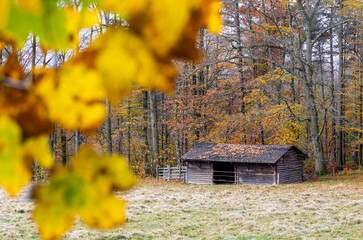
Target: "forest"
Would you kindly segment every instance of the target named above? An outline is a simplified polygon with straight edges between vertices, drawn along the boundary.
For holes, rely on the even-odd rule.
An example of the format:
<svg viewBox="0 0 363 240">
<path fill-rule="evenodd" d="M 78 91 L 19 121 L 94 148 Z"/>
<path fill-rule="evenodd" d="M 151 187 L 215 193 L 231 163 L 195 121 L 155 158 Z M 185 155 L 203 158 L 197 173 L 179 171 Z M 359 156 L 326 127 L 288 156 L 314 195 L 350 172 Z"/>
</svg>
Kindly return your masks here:
<svg viewBox="0 0 363 240">
<path fill-rule="evenodd" d="M 225 0 L 221 12 L 223 23 L 222 31 L 216 35 L 203 28 L 199 30 L 197 46 L 203 54 L 199 61 L 173 61 L 178 70 L 173 93 L 169 94 L 135 87 L 122 101 L 106 102 L 107 118 L 94 136 L 90 137 L 76 131 L 64 131 L 58 126 L 50 135 L 51 146 L 59 162 L 65 163 L 82 143 L 90 141 L 104 152 L 112 152 L 126 156 L 132 169 L 141 175 L 154 175 L 156 166 L 174 165 L 179 164 L 179 158 L 198 142 L 254 144 L 279 144 L 294 145 L 310 156 L 309 169 L 321 174 L 362 166 L 363 146 L 363 69 L 362 2 L 358 0 L 336 1 L 332 0 L 314 1 L 250 0 L 243 1 Z M 33 57 L 36 63 L 58 64 L 67 54 L 58 54 L 52 62 L 39 51 L 36 41 L 29 39 L 28 47 L 23 50 L 24 66 L 29 65 Z M 93 29 L 81 35 L 85 45 L 98 29 Z M 105 24 L 112 24 L 113 19 L 108 15 L 102 15 Z"/>
</svg>

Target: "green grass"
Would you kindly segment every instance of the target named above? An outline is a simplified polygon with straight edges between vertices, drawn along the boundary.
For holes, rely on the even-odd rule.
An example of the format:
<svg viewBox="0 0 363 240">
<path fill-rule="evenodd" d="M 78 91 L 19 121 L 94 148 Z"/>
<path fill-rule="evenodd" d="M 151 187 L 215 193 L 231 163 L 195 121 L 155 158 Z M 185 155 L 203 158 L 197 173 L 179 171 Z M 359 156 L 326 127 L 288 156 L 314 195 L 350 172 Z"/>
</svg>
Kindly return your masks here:
<svg viewBox="0 0 363 240">
<path fill-rule="evenodd" d="M 363 239 L 363 182 L 358 178 L 347 181 L 334 180 L 290 185 L 254 186 L 233 185 L 227 186 L 214 185 L 210 186 L 191 185 L 179 183 L 165 183 L 141 184 L 122 197 L 129 200 L 128 219 L 127 224 L 123 227 L 105 232 L 87 229 L 81 222 L 77 221 L 72 232 L 66 234 L 65 239 L 216 239 L 344 239 Z M 1 193 L 0 211 L 5 214 L 0 215 L 0 239 L 36 239 L 36 228 L 31 221 L 31 215 L 32 203 L 19 200 L 10 200 Z"/>
</svg>

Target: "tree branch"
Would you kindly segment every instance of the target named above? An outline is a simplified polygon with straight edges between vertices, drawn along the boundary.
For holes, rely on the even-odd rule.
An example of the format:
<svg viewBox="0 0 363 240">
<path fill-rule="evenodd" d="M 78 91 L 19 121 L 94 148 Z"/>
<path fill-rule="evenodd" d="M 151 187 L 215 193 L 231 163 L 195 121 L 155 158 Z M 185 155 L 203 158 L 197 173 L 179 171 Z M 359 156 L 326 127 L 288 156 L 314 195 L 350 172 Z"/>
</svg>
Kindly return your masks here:
<svg viewBox="0 0 363 240">
<path fill-rule="evenodd" d="M 311 46 L 315 46 L 314 45 L 323 35 L 324 34 L 331 29 L 336 27 L 340 25 L 341 24 L 347 23 L 353 21 L 357 21 L 354 19 L 347 19 L 343 21 L 341 21 L 339 22 L 334 24 L 327 28 L 326 28 L 319 33 L 312 41 Z"/>
<path fill-rule="evenodd" d="M 282 99 L 285 103 L 288 109 L 295 119 L 296 118 L 299 122 L 310 121 L 310 118 L 307 118 L 301 119 L 297 116 L 296 115 L 292 110 L 288 103 L 286 99 Z"/>
<path fill-rule="evenodd" d="M 21 90 L 25 90 L 29 89 L 30 85 L 31 85 L 31 81 L 25 80 L 15 80 L 11 78 L 7 77 L 4 77 L 1 81 L 0 79 L 0 83 L 8 87 L 9 87 Z"/>
</svg>

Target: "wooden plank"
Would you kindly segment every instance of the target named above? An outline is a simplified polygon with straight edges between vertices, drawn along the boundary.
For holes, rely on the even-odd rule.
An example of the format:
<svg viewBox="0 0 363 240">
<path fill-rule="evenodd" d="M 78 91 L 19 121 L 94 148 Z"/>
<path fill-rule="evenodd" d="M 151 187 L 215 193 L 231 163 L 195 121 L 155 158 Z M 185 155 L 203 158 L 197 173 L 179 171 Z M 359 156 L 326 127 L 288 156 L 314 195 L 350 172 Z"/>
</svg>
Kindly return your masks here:
<svg viewBox="0 0 363 240">
<path fill-rule="evenodd" d="M 303 165 L 303 156 L 297 152 L 295 150 L 291 149 L 284 155 L 282 159 L 278 160 L 277 165 L 276 163 L 277 168 L 277 172 L 280 180 L 279 183 L 283 184 L 290 183 L 297 183 L 302 181 Z"/>
<path fill-rule="evenodd" d="M 236 167 L 236 174 L 237 179 L 236 183 L 241 184 L 273 184 L 275 180 L 274 181 L 275 177 L 274 167 L 270 165 L 264 164 L 258 164 L 245 163 L 241 164 L 237 164 Z"/>
<path fill-rule="evenodd" d="M 187 181 L 188 183 L 199 184 L 212 184 L 213 182 L 212 176 L 213 174 L 211 165 L 210 165 L 207 163 L 200 163 L 199 167 L 192 163 L 189 163 L 188 166 L 187 173 L 188 177 Z"/>
</svg>

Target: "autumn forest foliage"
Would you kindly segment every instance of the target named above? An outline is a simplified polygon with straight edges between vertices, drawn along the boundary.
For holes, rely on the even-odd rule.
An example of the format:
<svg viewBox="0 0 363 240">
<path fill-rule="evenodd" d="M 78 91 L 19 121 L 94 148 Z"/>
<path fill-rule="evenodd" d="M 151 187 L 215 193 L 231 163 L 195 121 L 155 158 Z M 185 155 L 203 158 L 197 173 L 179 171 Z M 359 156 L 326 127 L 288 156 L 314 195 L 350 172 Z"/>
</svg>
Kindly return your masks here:
<svg viewBox="0 0 363 240">
<path fill-rule="evenodd" d="M 175 61 L 178 71 L 173 94 L 149 91 L 138 87 L 119 103 L 113 105 L 110 117 L 98 131 L 97 142 L 104 152 L 111 151 L 127 156 L 131 168 L 141 175 L 155 174 L 155 167 L 170 164 L 178 164 L 181 156 L 198 142 L 206 142 L 260 144 L 287 144 L 295 145 L 311 157 L 306 163 L 308 171 L 323 174 L 327 172 L 333 173 L 348 168 L 355 168 L 362 165 L 363 147 L 362 116 L 363 106 L 362 53 L 362 1 L 356 1 L 241 1 L 225 0 L 221 11 L 223 22 L 223 29 L 218 35 L 214 35 L 204 28 L 200 29 L 197 46 L 203 53 L 203 58 L 197 61 Z M 70 152 L 74 143 L 69 140 Z M 73 133 L 68 133 L 68 139 L 72 139 Z M 58 144 L 59 152 L 63 148 Z M 65 156 L 58 152 L 58 157 Z"/>
<path fill-rule="evenodd" d="M 358 0 L 316 0 L 312 1 L 266 0 L 188 0 L 184 1 L 162 0 L 5 0 L 0 2 L 0 183 L 13 197 L 33 178 L 48 183 L 33 190 L 37 204 L 33 213 L 43 239 L 57 239 L 69 229 L 77 216 L 90 227 L 107 229 L 125 222 L 125 201 L 114 196 L 114 191 L 129 190 L 137 180 L 129 167 L 139 176 L 154 175 L 157 166 L 180 164 L 179 158 L 198 142 L 295 145 L 311 157 L 306 163 L 311 171 L 320 174 L 361 166 L 363 162 L 363 31 L 362 2 Z"/>
</svg>

